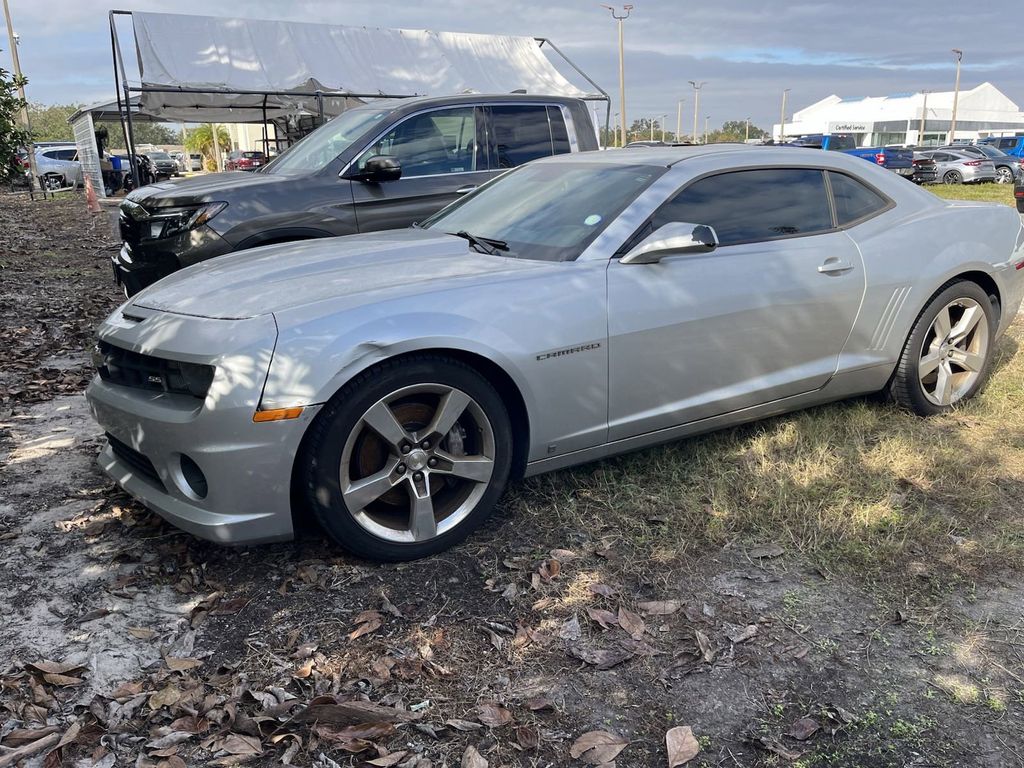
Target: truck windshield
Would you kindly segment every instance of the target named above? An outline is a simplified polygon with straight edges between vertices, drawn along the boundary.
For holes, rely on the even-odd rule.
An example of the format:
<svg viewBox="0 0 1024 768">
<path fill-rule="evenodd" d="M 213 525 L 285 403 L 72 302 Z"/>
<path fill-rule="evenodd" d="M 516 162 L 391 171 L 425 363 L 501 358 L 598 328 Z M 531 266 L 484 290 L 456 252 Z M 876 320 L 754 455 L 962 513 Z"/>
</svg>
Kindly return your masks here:
<svg viewBox="0 0 1024 768">
<path fill-rule="evenodd" d="M 292 174 L 309 173 L 321 170 L 351 146 L 353 142 L 367 131 L 384 121 L 393 112 L 391 108 L 383 109 L 379 106 L 366 106 L 345 111 L 305 137 L 283 152 L 263 169 L 263 173 Z"/>
<path fill-rule="evenodd" d="M 523 166 L 500 177 L 476 192 L 427 219 L 421 226 L 487 242 L 501 244 L 500 251 L 514 257 L 552 261 L 574 260 L 645 189 L 666 171 L 665 167 L 646 165 L 617 165 L 601 163 L 570 162 L 542 163 Z"/>
</svg>

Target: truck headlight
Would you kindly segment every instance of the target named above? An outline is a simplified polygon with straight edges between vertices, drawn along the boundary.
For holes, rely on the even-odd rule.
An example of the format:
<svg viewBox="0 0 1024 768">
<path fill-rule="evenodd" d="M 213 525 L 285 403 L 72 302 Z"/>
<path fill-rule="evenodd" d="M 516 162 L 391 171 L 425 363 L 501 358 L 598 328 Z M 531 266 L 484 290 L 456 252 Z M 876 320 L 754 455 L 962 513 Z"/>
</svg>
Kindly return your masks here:
<svg viewBox="0 0 1024 768">
<path fill-rule="evenodd" d="M 157 239 L 171 237 L 194 229 L 208 222 L 228 206 L 226 202 L 213 202 L 195 206 L 190 206 L 161 209 L 157 209 L 149 215 L 150 238 Z"/>
</svg>

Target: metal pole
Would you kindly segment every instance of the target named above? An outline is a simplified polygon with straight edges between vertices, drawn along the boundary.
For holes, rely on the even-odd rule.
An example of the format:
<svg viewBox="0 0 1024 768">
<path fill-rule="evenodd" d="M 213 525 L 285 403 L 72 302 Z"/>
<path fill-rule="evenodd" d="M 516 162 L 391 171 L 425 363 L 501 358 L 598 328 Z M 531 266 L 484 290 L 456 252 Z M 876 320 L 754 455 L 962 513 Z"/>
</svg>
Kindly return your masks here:
<svg viewBox="0 0 1024 768">
<path fill-rule="evenodd" d="M 681 129 L 682 111 L 683 99 L 679 99 L 677 103 L 677 119 L 676 142 L 679 142 L 681 139 Z"/>
<path fill-rule="evenodd" d="M 668 114 L 664 114 L 666 115 L 662 115 L 661 129 L 662 137 L 662 142 L 665 143 L 666 139 L 666 132 L 665 128 L 667 121 Z"/>
<path fill-rule="evenodd" d="M 115 82 L 119 76 L 124 98 L 124 109 L 122 124 L 125 135 L 126 148 L 129 154 L 129 164 L 135 188 L 141 186 L 140 175 L 135 150 L 133 125 L 131 111 L 131 92 L 124 66 L 124 59 L 116 29 L 115 15 L 131 15 L 130 12 L 111 10 L 108 15 L 110 25 L 114 51 Z M 121 99 L 119 95 L 119 110 Z"/>
<path fill-rule="evenodd" d="M 745 128 L 745 142 L 749 141 L 750 117 L 747 117 L 745 123 L 746 123 Z"/>
<path fill-rule="evenodd" d="M 923 96 L 924 96 L 919 128 L 918 145 L 923 145 L 926 128 L 927 102 L 929 91 L 924 89 Z"/>
<path fill-rule="evenodd" d="M 222 171 L 220 147 L 218 132 L 216 123 L 211 122 L 211 131 L 214 150 L 215 167 L 218 172 Z"/>
<path fill-rule="evenodd" d="M 695 144 L 698 142 L 698 122 L 699 106 L 700 90 L 706 83 L 704 80 L 699 83 L 692 81 L 688 81 L 694 90 L 694 113 L 692 139 Z"/>
<path fill-rule="evenodd" d="M 780 143 L 784 141 L 785 133 L 786 107 L 787 96 L 790 89 L 788 88 L 783 90 L 780 125 L 780 138 L 779 136 Z"/>
<path fill-rule="evenodd" d="M 650 140 L 653 141 L 655 134 L 655 130 L 656 118 L 652 117 L 650 120 Z"/>
<path fill-rule="evenodd" d="M 623 21 L 629 17 L 633 6 L 629 4 L 623 5 L 622 9 L 623 13 L 620 15 L 613 6 L 601 4 L 603 7 L 610 11 L 613 19 L 617 20 L 618 28 L 619 68 L 620 102 L 621 125 L 620 146 L 624 146 L 627 142 L 627 120 L 624 69 L 624 38 Z"/>
<path fill-rule="evenodd" d="M 959 49 L 951 49 L 957 60 L 953 103 L 950 130 L 947 144 L 954 144 L 958 105 L 958 100 L 960 85 L 960 76 L 961 64 L 963 52 Z"/>
<path fill-rule="evenodd" d="M 708 144 L 709 122 L 710 116 L 705 116 L 704 139 L 704 145 Z"/>
<path fill-rule="evenodd" d="M 13 72 L 16 79 L 20 81 L 23 78 L 17 49 L 18 41 L 13 28 L 9 7 L 8 0 L 3 0 L 3 6 L 13 67 Z M 30 166 L 31 182 L 30 189 L 33 195 L 37 190 L 42 192 L 45 200 L 45 190 L 39 182 L 34 143 L 29 132 L 29 140 L 26 147 Z M 19 96 L 23 103 L 20 113 L 22 124 L 26 131 L 30 131 L 30 124 L 24 85 L 18 84 Z"/>
</svg>

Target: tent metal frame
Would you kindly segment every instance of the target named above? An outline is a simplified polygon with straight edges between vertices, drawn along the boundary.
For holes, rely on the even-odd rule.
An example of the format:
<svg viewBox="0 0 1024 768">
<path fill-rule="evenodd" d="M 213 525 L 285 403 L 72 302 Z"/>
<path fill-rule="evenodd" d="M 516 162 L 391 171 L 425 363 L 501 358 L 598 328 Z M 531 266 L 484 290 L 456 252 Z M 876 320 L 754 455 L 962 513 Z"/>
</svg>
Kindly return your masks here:
<svg viewBox="0 0 1024 768">
<path fill-rule="evenodd" d="M 157 93 L 188 93 L 205 95 L 244 96 L 262 96 L 263 130 L 266 138 L 266 101 L 269 96 L 310 97 L 316 100 L 319 120 L 324 121 L 324 98 L 354 98 L 358 99 L 411 98 L 424 94 L 357 93 L 346 91 L 308 91 L 249 90 L 151 86 L 131 84 L 126 73 L 120 39 L 115 21 L 118 16 L 133 16 L 133 11 L 113 9 L 108 12 L 111 40 L 111 50 L 118 109 L 125 138 L 131 171 L 136 187 L 140 181 L 135 151 L 134 130 L 130 103 L 132 94 Z M 553 43 L 548 38 L 534 37 L 540 47 L 547 45 L 567 64 L 601 95 L 589 94 L 580 98 L 585 101 L 604 101 L 606 106 L 605 132 L 610 131 L 611 100 L 607 92 L 603 89 Z M 196 104 L 195 109 L 223 108 Z"/>
</svg>

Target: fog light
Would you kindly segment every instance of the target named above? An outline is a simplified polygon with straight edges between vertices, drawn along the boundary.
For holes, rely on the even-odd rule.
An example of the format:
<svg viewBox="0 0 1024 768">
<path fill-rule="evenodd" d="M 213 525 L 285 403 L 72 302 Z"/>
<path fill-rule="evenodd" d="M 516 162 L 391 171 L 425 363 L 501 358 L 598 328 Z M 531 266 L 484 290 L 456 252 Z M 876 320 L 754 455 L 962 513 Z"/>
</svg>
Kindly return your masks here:
<svg viewBox="0 0 1024 768">
<path fill-rule="evenodd" d="M 197 464 L 191 458 L 183 454 L 180 457 L 180 463 L 182 476 L 187 486 L 197 498 L 205 498 L 208 492 L 208 483 L 204 474 Z"/>
</svg>

